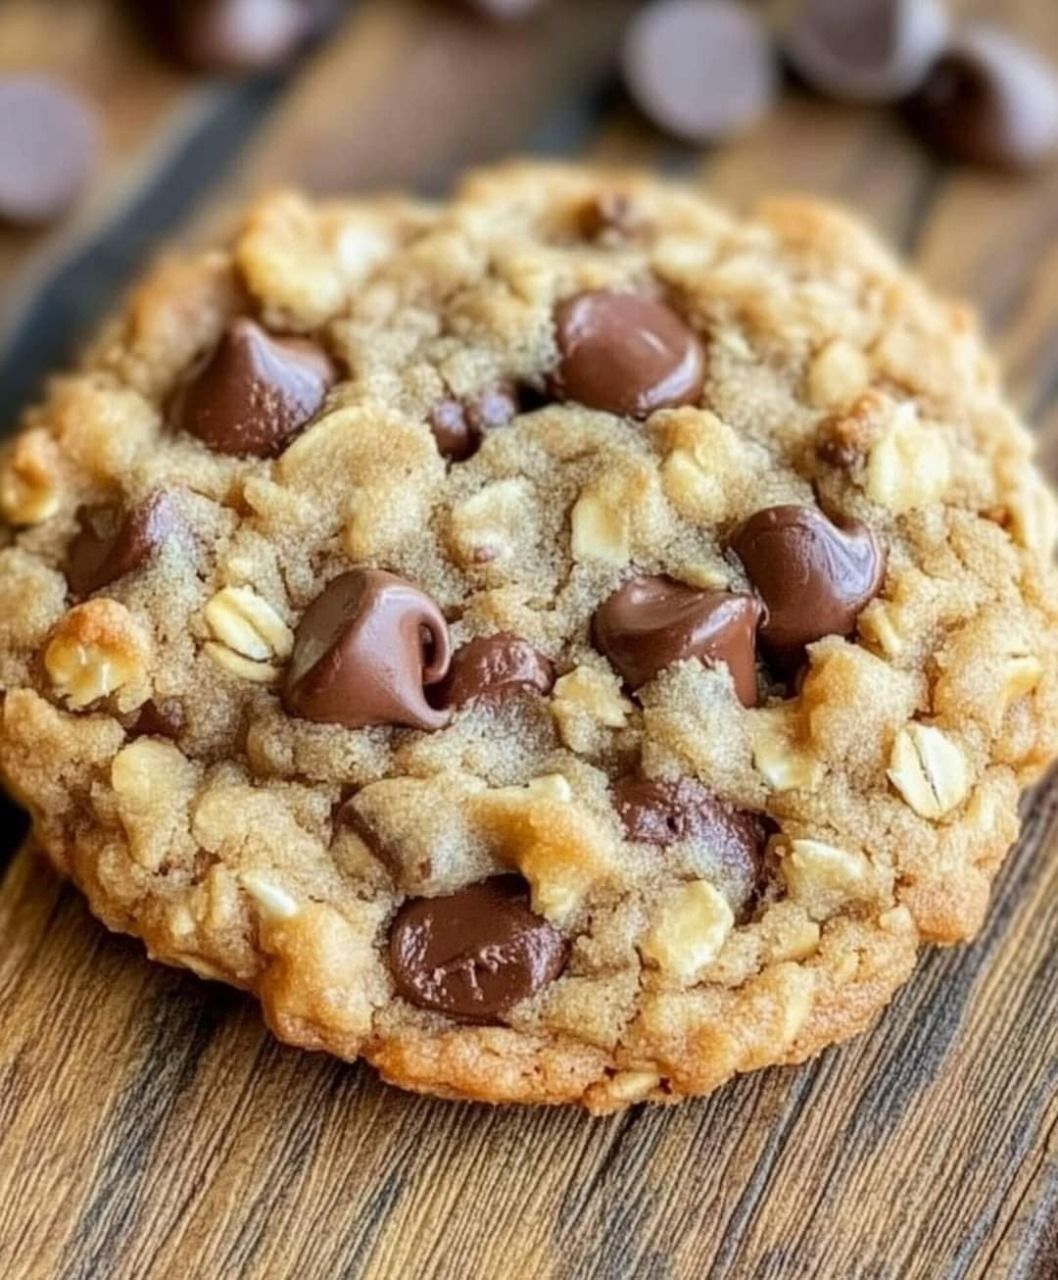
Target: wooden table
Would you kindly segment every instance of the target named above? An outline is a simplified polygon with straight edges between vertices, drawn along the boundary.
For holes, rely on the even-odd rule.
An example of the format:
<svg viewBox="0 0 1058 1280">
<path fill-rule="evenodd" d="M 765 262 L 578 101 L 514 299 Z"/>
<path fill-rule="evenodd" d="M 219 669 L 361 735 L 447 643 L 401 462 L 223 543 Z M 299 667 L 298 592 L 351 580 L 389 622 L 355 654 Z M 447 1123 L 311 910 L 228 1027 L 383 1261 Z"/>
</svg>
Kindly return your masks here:
<svg viewBox="0 0 1058 1280">
<path fill-rule="evenodd" d="M 370 1071 L 278 1047 L 246 998 L 146 963 L 138 944 L 105 934 L 70 891 L 25 852 L 9 858 L 0 890 L 0 1276 L 8 1280 L 215 1280 L 220 1277 L 446 1277 L 658 1277 L 862 1280 L 1058 1277 L 1058 784 L 1049 784 L 1026 807 L 1025 836 L 999 882 L 988 930 L 972 948 L 926 956 L 915 979 L 867 1036 L 800 1069 L 768 1070 L 676 1110 L 640 1110 L 602 1121 L 574 1112 L 493 1109 L 414 1098 L 382 1086 Z M 791 90 L 776 116 L 737 146 L 703 155 L 666 142 L 638 120 L 613 88 L 611 54 L 631 5 L 623 0 L 562 0 L 530 27 L 500 33 L 422 0 L 362 0 L 328 44 L 288 76 L 212 85 L 177 73 L 142 47 L 105 0 L 8 0 L 0 6 L 0 66 L 55 66 L 75 79 L 105 107 L 108 164 L 78 215 L 48 236 L 0 233 L 0 418 L 6 423 L 164 236 L 209 228 L 241 192 L 283 179 L 326 190 L 410 183 L 424 192 L 442 191 L 460 167 L 518 150 L 640 162 L 682 175 L 740 206 L 777 187 L 808 187 L 861 205 L 938 286 L 976 299 L 1007 362 L 1014 398 L 1039 426 L 1044 462 L 1058 475 L 1058 170 L 1019 183 L 940 166 L 921 152 L 891 114 L 829 107 Z M 993 0 L 964 8 L 1001 15 L 1058 56 L 1058 8 L 1041 0 Z M 17 819 L 0 814 L 14 846 Z"/>
</svg>

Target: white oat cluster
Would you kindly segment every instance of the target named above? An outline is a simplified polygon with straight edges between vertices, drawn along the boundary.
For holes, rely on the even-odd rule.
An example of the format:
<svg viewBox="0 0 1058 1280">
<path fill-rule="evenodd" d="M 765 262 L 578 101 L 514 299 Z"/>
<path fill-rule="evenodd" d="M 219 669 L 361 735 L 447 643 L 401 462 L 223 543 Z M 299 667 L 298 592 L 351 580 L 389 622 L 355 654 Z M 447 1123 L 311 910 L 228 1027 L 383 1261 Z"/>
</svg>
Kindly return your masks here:
<svg viewBox="0 0 1058 1280">
<path fill-rule="evenodd" d="M 71 374 L 57 378 L 0 460 L 0 766 L 45 848 L 109 926 L 139 935 L 154 956 L 255 991 L 282 1039 L 373 1062 L 388 1079 L 413 1088 L 491 1100 L 578 1102 L 598 1111 L 709 1091 L 736 1072 L 801 1059 L 863 1028 L 911 971 L 919 943 L 966 939 L 982 924 L 991 880 L 1017 833 L 1017 798 L 1058 751 L 1058 594 L 1051 559 L 1056 511 L 967 311 L 934 299 L 852 218 L 808 199 L 773 200 L 739 221 L 694 192 L 635 175 L 518 164 L 472 176 L 445 206 L 392 200 L 314 204 L 287 192 L 256 203 L 230 246 L 159 266 Z"/>
</svg>

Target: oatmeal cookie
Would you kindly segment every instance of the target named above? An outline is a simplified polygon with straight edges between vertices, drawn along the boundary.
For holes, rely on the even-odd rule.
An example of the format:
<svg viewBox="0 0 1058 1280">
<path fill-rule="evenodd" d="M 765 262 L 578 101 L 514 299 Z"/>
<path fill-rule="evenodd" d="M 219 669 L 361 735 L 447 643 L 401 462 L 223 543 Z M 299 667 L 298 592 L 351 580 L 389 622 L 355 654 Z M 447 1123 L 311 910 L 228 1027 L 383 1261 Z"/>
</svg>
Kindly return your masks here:
<svg viewBox="0 0 1058 1280">
<path fill-rule="evenodd" d="M 142 937 L 153 957 L 253 991 L 278 1037 L 368 1062 L 405 1088 L 493 1101 L 580 1103 L 598 1112 L 708 1092 L 737 1072 L 800 1060 L 864 1028 L 911 972 L 920 943 L 965 940 L 982 924 L 991 880 L 1018 831 L 1017 798 L 1058 751 L 1055 507 L 967 310 L 935 299 L 854 219 L 808 198 L 782 198 L 734 219 L 698 193 L 639 175 L 517 164 L 472 176 L 444 206 L 392 200 L 313 203 L 287 192 L 257 202 L 228 246 L 160 265 L 8 445 L 1 464 L 0 766 L 45 849 L 109 927 Z"/>
</svg>

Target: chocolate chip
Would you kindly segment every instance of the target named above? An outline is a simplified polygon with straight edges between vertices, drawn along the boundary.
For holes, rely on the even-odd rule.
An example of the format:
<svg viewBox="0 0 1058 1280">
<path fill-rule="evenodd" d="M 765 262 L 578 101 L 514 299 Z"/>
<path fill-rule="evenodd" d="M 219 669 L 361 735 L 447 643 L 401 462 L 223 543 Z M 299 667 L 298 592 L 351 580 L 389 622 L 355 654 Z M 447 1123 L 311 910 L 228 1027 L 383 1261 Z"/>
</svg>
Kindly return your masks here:
<svg viewBox="0 0 1058 1280">
<path fill-rule="evenodd" d="M 644 418 L 658 409 L 696 403 L 701 396 L 705 374 L 705 352 L 697 336 L 670 308 L 655 300 L 641 296 L 600 290 L 581 293 L 560 304 L 555 313 L 556 335 L 561 361 L 552 379 L 552 389 L 559 399 L 622 415 Z"/>
<path fill-rule="evenodd" d="M 844 100 L 882 103 L 899 100 L 921 84 L 930 66 L 943 47 L 950 27 L 946 11 L 940 0 L 799 0 L 780 35 L 783 50 L 795 70 L 808 84 L 824 94 Z"/>
<path fill-rule="evenodd" d="M 484 637 L 476 637 L 456 651 L 447 677 L 438 688 L 434 701 L 437 706 L 454 710 L 480 699 L 494 703 L 504 701 L 523 690 L 534 690 L 544 695 L 551 691 L 555 678 L 553 666 L 547 658 L 526 641 L 507 632 Z"/>
<path fill-rule="evenodd" d="M 296 631 L 295 644 L 284 689 L 284 702 L 289 713 L 309 720 L 358 728 L 370 725 L 399 725 L 436 731 L 448 722 L 448 714 L 427 705 L 423 687 L 440 682 L 450 667 L 450 647 L 446 622 L 437 605 L 408 581 L 379 569 L 359 568 L 335 578 L 306 610 Z"/>
<path fill-rule="evenodd" d="M 766 835 L 763 823 L 755 815 L 726 804 L 695 779 L 685 778 L 674 781 L 645 779 L 629 776 L 618 781 L 613 788 L 614 804 L 629 840 L 664 847 L 677 843 L 690 843 L 702 846 L 727 869 L 743 878 L 755 877 L 761 858 Z"/>
<path fill-rule="evenodd" d="M 79 529 L 68 549 L 65 572 L 72 593 L 78 597 L 87 596 L 141 567 L 181 526 L 181 519 L 172 500 L 166 492 L 158 491 L 129 510 L 115 503 L 81 507 L 77 514 Z"/>
<path fill-rule="evenodd" d="M 398 993 L 417 1006 L 452 1016 L 483 1022 L 499 1021 L 516 1003 L 530 997 L 560 975 L 568 959 L 568 944 L 548 922 L 530 911 L 526 885 L 516 876 L 496 877 L 444 897 L 410 900 L 397 913 L 389 937 L 390 963 Z"/>
<path fill-rule="evenodd" d="M 474 453 L 479 441 L 471 428 L 463 405 L 457 399 L 447 398 L 436 403 L 429 412 L 428 420 L 440 454 L 454 462 L 464 461 Z"/>
<path fill-rule="evenodd" d="M 664 576 L 634 578 L 623 586 L 596 610 L 592 625 L 594 644 L 605 654 L 633 689 L 640 687 L 666 667 L 679 660 L 698 658 L 709 664 L 724 663 L 729 667 L 737 696 L 745 706 L 754 706 L 757 700 L 754 635 L 763 611 L 754 597 L 712 590 L 698 590 Z"/>
<path fill-rule="evenodd" d="M 1047 158 L 1058 147 L 1058 79 L 1053 68 L 1034 51 L 1000 30 L 980 25 L 964 29 L 934 65 L 926 81 L 908 107 L 911 121 L 923 138 L 934 147 L 957 158 L 1003 169 L 1027 169 Z"/>
<path fill-rule="evenodd" d="M 624 80 L 632 98 L 654 125 L 688 142 L 701 143 L 726 138 L 746 129 L 765 114 L 777 96 L 778 74 L 771 40 L 759 17 L 736 0 L 664 0 L 646 7 L 630 26 L 623 47 Z"/>
<path fill-rule="evenodd" d="M 471 428 L 483 435 L 489 431 L 505 426 L 515 417 L 519 410 L 518 392 L 513 383 L 502 383 L 486 389 L 468 402 L 466 409 Z"/>
<path fill-rule="evenodd" d="M 199 438 L 215 452 L 238 456 L 270 457 L 280 452 L 290 440 L 317 413 L 336 377 L 334 367 L 319 346 L 302 339 L 273 337 L 252 320 L 242 318 L 231 323 L 215 349 L 191 375 L 174 400 L 171 417 L 175 426 Z"/>
<path fill-rule="evenodd" d="M 185 714 L 182 704 L 174 699 L 164 699 L 159 701 L 149 700 L 144 703 L 129 730 L 130 735 L 134 737 L 147 736 L 163 737 L 173 739 L 179 736 L 185 725 Z"/>
<path fill-rule="evenodd" d="M 464 401 L 448 398 L 439 401 L 429 413 L 429 422 L 441 454 L 454 462 L 464 461 L 476 451 L 487 432 L 508 425 L 518 413 L 519 408 L 517 390 L 513 383 L 504 382 L 485 389 Z"/>
<path fill-rule="evenodd" d="M 96 113 L 82 97 L 55 79 L 40 75 L 10 75 L 0 77 L 0 218 L 19 225 L 34 225 L 48 222 L 64 214 L 83 190 L 97 160 L 99 135 Z"/>
<path fill-rule="evenodd" d="M 152 0 L 147 16 L 160 39 L 173 56 L 195 70 L 226 73 L 251 72 L 281 67 L 325 22 L 330 13 L 319 0 Z"/>
<path fill-rule="evenodd" d="M 846 636 L 854 630 L 859 612 L 878 593 L 885 575 L 885 554 L 871 531 L 860 522 L 849 520 L 839 528 L 813 507 L 782 505 L 758 511 L 735 531 L 730 545 L 764 602 L 767 612 L 760 628 L 761 641 L 784 666 L 801 661 L 805 646 L 828 635 Z"/>
</svg>

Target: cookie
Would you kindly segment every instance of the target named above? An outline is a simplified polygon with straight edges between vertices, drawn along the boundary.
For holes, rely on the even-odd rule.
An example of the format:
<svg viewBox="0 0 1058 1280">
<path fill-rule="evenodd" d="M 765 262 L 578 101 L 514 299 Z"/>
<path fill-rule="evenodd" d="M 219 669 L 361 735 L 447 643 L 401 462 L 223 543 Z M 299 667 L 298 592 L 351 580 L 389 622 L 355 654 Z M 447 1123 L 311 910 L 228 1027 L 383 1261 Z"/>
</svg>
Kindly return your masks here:
<svg viewBox="0 0 1058 1280">
<path fill-rule="evenodd" d="M 315 203 L 285 192 L 255 203 L 230 245 L 161 264 L 10 442 L 1 463 L 0 767 L 51 860 L 74 879 L 107 926 L 140 936 L 152 956 L 252 991 L 282 1040 L 370 1062 L 397 1085 L 459 1098 L 582 1104 L 597 1112 L 709 1092 L 737 1072 L 801 1060 L 864 1028 L 911 973 L 920 944 L 966 940 L 982 925 L 992 879 L 1018 831 L 1018 797 L 1058 751 L 1055 506 L 968 311 L 932 297 L 854 218 L 807 198 L 776 199 L 737 219 L 695 192 L 634 174 L 519 164 L 475 175 L 443 206 L 388 200 Z"/>
</svg>

